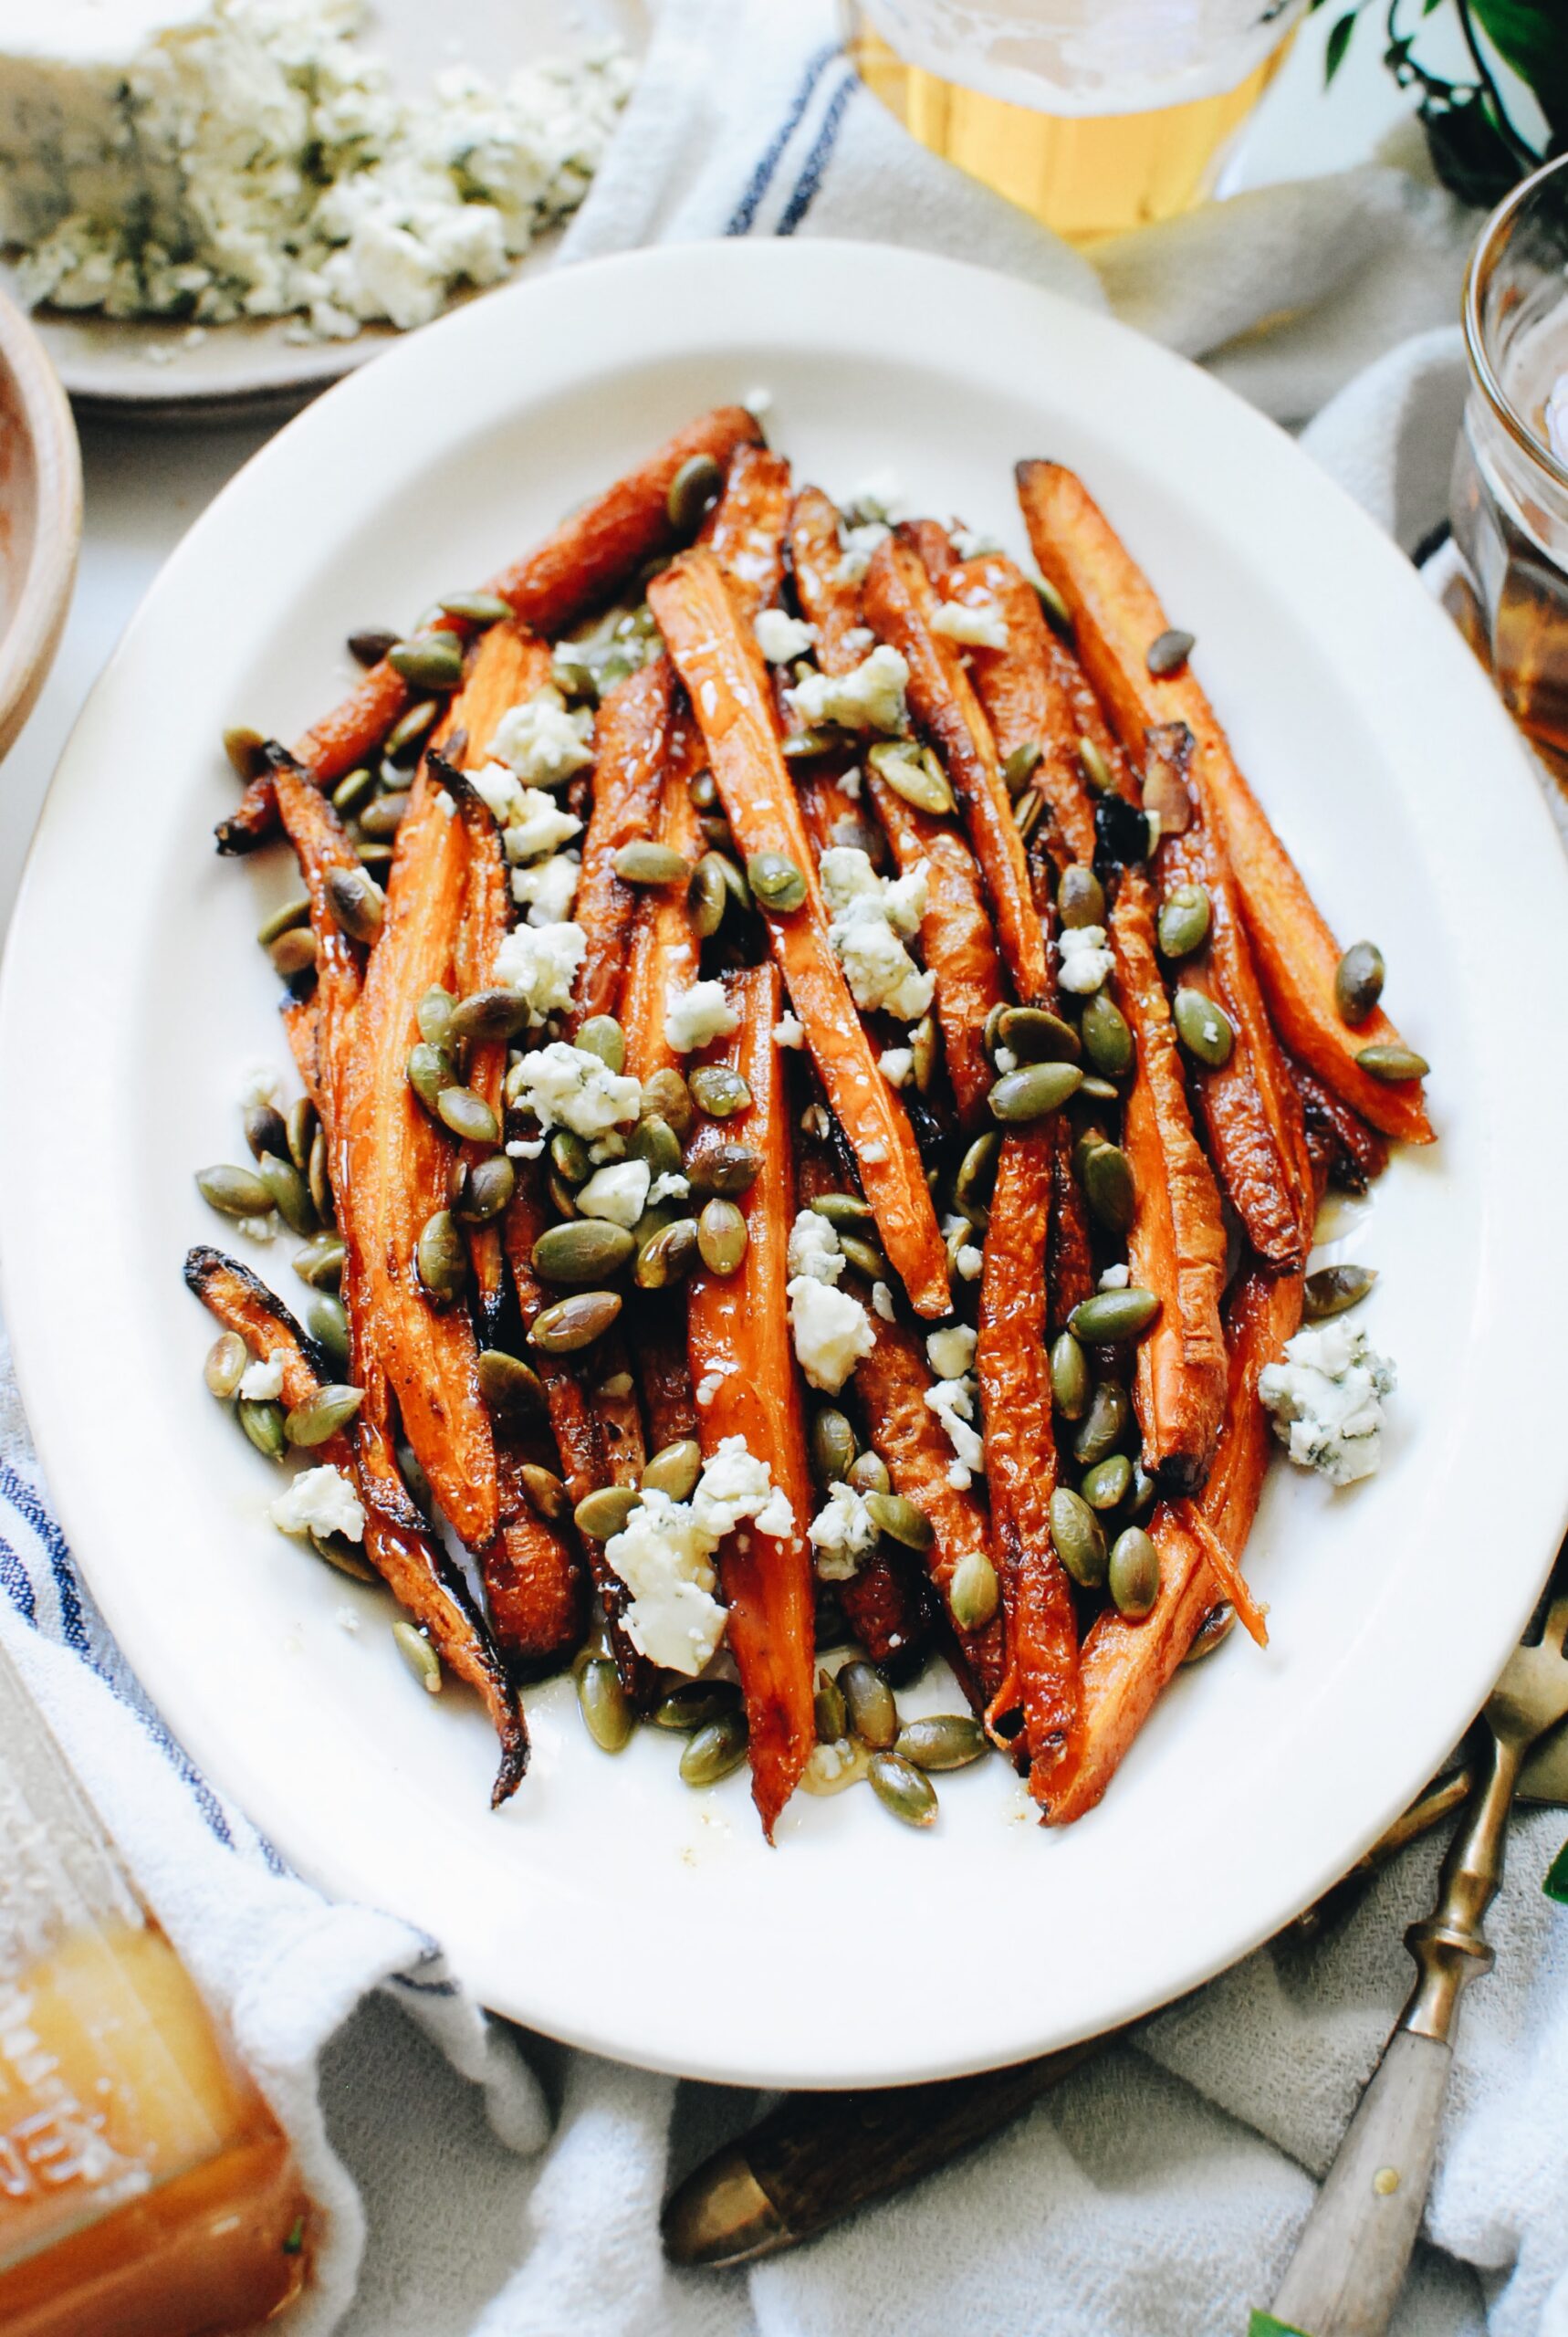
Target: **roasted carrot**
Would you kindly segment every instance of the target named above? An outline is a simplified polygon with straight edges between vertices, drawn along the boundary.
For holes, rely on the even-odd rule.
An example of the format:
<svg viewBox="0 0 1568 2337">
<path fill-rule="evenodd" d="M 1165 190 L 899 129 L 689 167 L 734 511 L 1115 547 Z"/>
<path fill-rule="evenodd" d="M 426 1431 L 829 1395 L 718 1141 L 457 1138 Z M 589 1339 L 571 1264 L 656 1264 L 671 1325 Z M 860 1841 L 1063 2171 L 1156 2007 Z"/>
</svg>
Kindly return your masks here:
<svg viewBox="0 0 1568 2337">
<path fill-rule="evenodd" d="M 525 1718 L 481 1617 L 475 1611 L 461 1576 L 429 1530 L 398 1480 L 386 1482 L 368 1462 L 365 1435 L 357 1421 L 351 1435 L 340 1431 L 311 1453 L 316 1464 L 336 1466 L 357 1482 L 366 1510 L 364 1550 L 401 1605 L 418 1622 L 450 1669 L 482 1697 L 502 1745 L 502 1762 L 492 1793 L 493 1807 L 513 1793 L 527 1768 L 528 1747 Z M 226 1327 L 238 1331 L 259 1358 L 278 1360 L 283 1371 L 283 1399 L 291 1407 L 307 1402 L 322 1385 L 323 1363 L 288 1310 L 249 1270 L 204 1245 L 190 1251 L 184 1272 L 189 1287 Z"/>
<path fill-rule="evenodd" d="M 940 522 L 929 518 L 899 522 L 894 531 L 899 543 L 913 551 L 920 560 L 934 582 L 938 582 L 956 562 L 956 556 L 949 532 Z"/>
<path fill-rule="evenodd" d="M 670 533 L 668 497 L 675 474 L 692 457 L 706 454 L 727 466 L 738 448 L 759 440 L 756 419 L 740 407 L 724 407 L 701 416 L 671 437 L 652 457 L 570 514 L 542 543 L 493 579 L 488 589 L 508 603 L 517 617 L 541 634 L 555 633 L 606 598 L 643 562 L 666 548 Z M 296 753 L 319 787 L 328 785 L 372 754 L 410 700 L 410 687 L 384 660 L 370 670 L 340 707 L 303 736 Z M 216 829 L 219 852 L 242 853 L 252 849 L 274 831 L 277 812 L 269 775 L 251 781 L 236 811 Z M 451 620 L 453 630 L 466 630 L 461 620 Z"/>
<path fill-rule="evenodd" d="M 1387 1144 L 1381 1135 L 1299 1063 L 1291 1064 L 1291 1073 L 1301 1101 L 1310 1137 L 1316 1131 L 1326 1146 L 1325 1162 L 1333 1180 L 1357 1193 L 1382 1174 L 1387 1164 Z"/>
<path fill-rule="evenodd" d="M 659 1294 L 639 1293 L 635 1315 L 634 1361 L 643 1399 L 649 1450 L 655 1453 L 674 1443 L 697 1439 L 700 1422 L 689 1371 L 684 1300 Z"/>
<path fill-rule="evenodd" d="M 1040 751 L 1028 784 L 1043 794 L 1049 812 L 1040 834 L 1057 865 L 1092 865 L 1096 842 L 1092 802 L 1084 782 L 1080 739 L 1100 751 L 1120 793 L 1134 792 L 1122 753 L 1077 662 L 1047 624 L 1037 595 L 1015 563 L 998 555 L 988 555 L 952 567 L 939 587 L 944 600 L 973 601 L 977 595 L 995 603 L 1006 626 L 1008 645 L 1000 649 L 977 647 L 971 652 L 974 686 L 1003 759 L 1033 746 Z"/>
<path fill-rule="evenodd" d="M 282 1003 L 280 1011 L 292 1057 L 307 1095 L 318 1105 L 321 1071 L 319 1056 L 319 1010 L 314 994 L 306 998 L 287 997 Z"/>
<path fill-rule="evenodd" d="M 772 949 L 828 1095 L 852 1147 L 887 1255 L 920 1314 L 940 1315 L 949 1304 L 946 1260 L 920 1158 L 907 1116 L 881 1073 L 832 947 L 805 825 L 785 768 L 773 719 L 768 679 L 758 650 L 711 554 L 700 550 L 683 556 L 650 584 L 650 598 L 702 729 L 716 786 L 743 856 L 779 853 L 800 871 L 806 899 L 797 910 L 764 912 Z"/>
<path fill-rule="evenodd" d="M 790 469 L 788 462 L 764 446 L 739 446 L 731 461 L 723 494 L 705 521 L 698 539 L 717 559 L 739 607 L 749 617 L 776 598 L 783 574 L 783 535 L 789 507 Z"/>
<path fill-rule="evenodd" d="M 1053 1128 L 1052 1200 L 1048 1255 L 1047 1282 L 1050 1331 L 1053 1337 L 1065 1328 L 1071 1312 L 1096 1288 L 1085 1198 L 1072 1167 L 1073 1132 L 1066 1115 L 1057 1115 Z"/>
<path fill-rule="evenodd" d="M 626 844 L 651 836 L 658 813 L 663 776 L 669 759 L 677 690 L 668 659 L 661 657 L 623 679 L 606 696 L 596 722 L 592 807 L 582 842 L 581 872 L 572 915 L 584 934 L 586 953 L 575 984 L 569 1028 L 575 1032 L 589 1017 L 615 1012 L 627 965 L 629 933 L 639 909 L 639 892 L 615 874 L 614 856 Z"/>
<path fill-rule="evenodd" d="M 1061 465 L 1029 461 L 1017 468 L 1019 498 L 1036 559 L 1071 609 L 1079 654 L 1130 755 L 1139 758 L 1148 729 L 1184 721 L 1195 739 L 1193 774 L 1203 815 L 1214 825 L 1235 874 L 1245 923 L 1274 1024 L 1284 1045 L 1365 1119 L 1387 1134 L 1418 1143 L 1433 1139 L 1419 1080 L 1385 1084 L 1366 1072 L 1355 1059 L 1368 1044 L 1403 1044 L 1394 1025 L 1380 1011 L 1354 1030 L 1340 1020 L 1333 992 L 1341 950 L 1239 768 L 1207 696 L 1186 662 L 1165 676 L 1148 673 L 1146 652 L 1168 626 L 1159 599 L 1080 481 Z"/>
<path fill-rule="evenodd" d="M 956 642 L 932 629 L 943 605 L 919 556 L 893 538 L 880 544 L 867 571 L 862 599 L 868 622 L 876 633 L 903 655 L 909 667 L 908 699 L 916 721 L 933 739 L 960 806 L 988 895 L 1000 950 L 1020 1002 L 1034 1003 L 1045 995 L 1050 978 L 1043 938 L 1033 902 L 1026 855 L 993 738 Z"/>
<path fill-rule="evenodd" d="M 620 1015 L 626 1036 L 626 1071 L 645 1083 L 662 1069 L 680 1069 L 682 1061 L 664 1036 L 668 990 L 688 987 L 698 976 L 700 950 L 682 890 L 664 886 L 648 890 L 637 904 L 629 952 L 624 927 L 617 943 L 625 971 Z M 656 800 L 657 839 L 695 865 L 704 846 L 689 784 L 698 760 L 695 731 L 683 697 L 674 719 L 666 725 Z"/>
<path fill-rule="evenodd" d="M 1111 927 L 1122 1009 L 1134 1032 L 1137 1060 L 1124 1111 L 1123 1144 L 1132 1168 L 1136 1198 L 1128 1246 L 1132 1282 L 1156 1294 L 1161 1310 L 1135 1351 L 1134 1403 L 1143 1434 L 1145 1465 L 1169 1493 L 1194 1493 L 1205 1480 L 1224 1413 L 1227 1364 L 1219 1309 L 1226 1263 L 1226 1238 L 1214 1177 L 1194 1135 L 1170 1011 L 1155 954 L 1153 890 L 1142 868 L 1123 873 Z"/>
<path fill-rule="evenodd" d="M 1057 1780 L 1048 1815 L 1051 1823 L 1069 1824 L 1097 1804 L 1161 1692 L 1185 1658 L 1206 1615 L 1227 1593 L 1212 1562 L 1211 1548 L 1182 1522 L 1188 1504 L 1158 1510 L 1152 1529 L 1161 1557 L 1161 1586 L 1155 1608 L 1144 1620 L 1132 1622 L 1107 1609 L 1086 1637 L 1082 1657 L 1082 1733 L 1073 1758 Z M 1235 1561 L 1240 1557 L 1256 1509 L 1270 1450 L 1268 1421 L 1257 1397 L 1258 1377 L 1299 1326 L 1301 1303 L 1301 1278 L 1253 1272 L 1241 1279 L 1227 1309 L 1229 1358 L 1226 1426 L 1207 1487 L 1192 1508 Z"/>
<path fill-rule="evenodd" d="M 1048 1357 L 1045 1276 L 1055 1148 L 1055 1131 L 1048 1127 L 1006 1137 L 1001 1150 L 984 1250 L 976 1366 L 986 1427 L 986 1472 L 990 1498 L 991 1538 L 1005 1609 L 1008 1673 L 998 1707 L 1023 1706 L 1031 1795 L 1045 1801 L 1057 1767 L 1070 1756 L 1079 1720 L 1077 1632 L 1071 1590 L 1051 1534 L 1050 1506 L 1056 1482 L 1051 1382 Z"/>
<path fill-rule="evenodd" d="M 904 1552 L 885 1545 L 867 1556 L 857 1574 L 838 1586 L 842 1612 L 860 1648 L 896 1684 L 916 1674 L 930 1647 L 929 1593 L 915 1572 L 915 1562 Z"/>
<path fill-rule="evenodd" d="M 703 1269 L 691 1284 L 687 1338 L 693 1382 L 710 1398 L 701 1410 L 700 1438 L 706 1457 L 727 1437 L 739 1436 L 789 1501 L 794 1522 L 787 1537 L 746 1528 L 727 1537 L 719 1553 L 719 1576 L 728 1610 L 727 1641 L 739 1671 L 747 1715 L 754 1797 L 768 1837 L 799 1780 L 815 1739 L 813 1710 L 813 1573 L 807 1532 L 812 1506 L 802 1407 L 788 1317 L 788 1240 L 794 1215 L 794 1178 L 785 1064 L 771 1034 L 783 1009 L 777 969 L 768 965 L 733 976 L 728 989 L 741 1025 L 714 1053 L 742 1072 L 754 1100 L 735 1126 L 762 1161 L 756 1179 L 741 1200 L 750 1238 L 740 1270 L 726 1277 Z"/>
<path fill-rule="evenodd" d="M 837 509 L 821 489 L 808 485 L 796 497 L 789 517 L 788 547 L 797 596 L 803 614 L 816 634 L 815 661 L 823 673 L 844 674 L 859 662 L 867 646 L 859 582 L 843 572 L 843 553 Z"/>
<path fill-rule="evenodd" d="M 569 1529 L 553 1525 L 537 1514 L 528 1497 L 523 1470 L 535 1456 L 527 1444 L 516 1439 L 497 1437 L 501 1531 L 481 1558 L 481 1573 L 493 1638 L 513 1677 L 532 1676 L 553 1669 L 573 1651 L 581 1638 L 586 1617 L 587 1577 L 569 1538 Z"/>
<path fill-rule="evenodd" d="M 927 898 L 919 933 L 923 958 L 936 976 L 935 1010 L 943 1038 L 945 1060 L 961 1125 L 969 1133 L 987 1124 L 986 1101 L 994 1075 L 983 1042 L 987 1016 L 1005 995 L 994 930 L 984 904 L 978 870 L 967 844 L 950 821 L 922 812 L 902 797 L 873 770 L 867 769 L 865 787 L 904 874 L 924 862 L 927 871 Z"/>
</svg>

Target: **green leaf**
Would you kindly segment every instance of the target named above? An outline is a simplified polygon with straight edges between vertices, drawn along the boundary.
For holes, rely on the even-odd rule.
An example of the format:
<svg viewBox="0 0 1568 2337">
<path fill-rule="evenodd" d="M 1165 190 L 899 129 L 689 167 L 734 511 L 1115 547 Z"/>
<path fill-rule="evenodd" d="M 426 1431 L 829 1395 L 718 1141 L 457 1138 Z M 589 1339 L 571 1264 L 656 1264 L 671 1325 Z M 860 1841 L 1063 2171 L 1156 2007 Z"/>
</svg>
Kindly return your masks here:
<svg viewBox="0 0 1568 2337">
<path fill-rule="evenodd" d="M 1324 82 L 1325 89 L 1331 85 L 1346 54 L 1357 20 L 1357 13 L 1354 9 L 1336 20 L 1329 35 L 1325 48 Z"/>
<path fill-rule="evenodd" d="M 1484 96 L 1478 89 L 1460 97 L 1457 102 L 1437 102 L 1427 94 L 1420 106 L 1420 117 L 1435 170 L 1443 184 L 1472 208 L 1490 209 L 1518 183 L 1521 173 L 1518 158 L 1494 124 Z"/>
<path fill-rule="evenodd" d="M 1472 15 L 1499 55 L 1531 89 L 1554 133 L 1568 131 L 1568 28 L 1561 0 L 1469 0 Z"/>
<path fill-rule="evenodd" d="M 1264 2311 L 1254 2310 L 1251 2314 L 1248 2337 L 1307 2337 L 1307 2333 L 1295 2329 L 1292 2325 L 1283 2323 Z"/>
<path fill-rule="evenodd" d="M 1542 1887 L 1545 1893 L 1560 1903 L 1568 1904 L 1568 1843 L 1565 1843 L 1554 1860 L 1544 1880 Z"/>
</svg>

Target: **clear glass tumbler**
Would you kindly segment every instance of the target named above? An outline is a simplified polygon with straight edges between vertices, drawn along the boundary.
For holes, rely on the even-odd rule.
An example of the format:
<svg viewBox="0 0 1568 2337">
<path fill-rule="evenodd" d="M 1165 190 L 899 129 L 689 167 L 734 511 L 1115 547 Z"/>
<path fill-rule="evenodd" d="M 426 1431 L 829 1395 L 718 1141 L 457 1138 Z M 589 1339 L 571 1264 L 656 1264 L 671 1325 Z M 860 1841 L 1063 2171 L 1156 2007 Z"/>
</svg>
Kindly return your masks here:
<svg viewBox="0 0 1568 2337">
<path fill-rule="evenodd" d="M 850 50 L 866 84 L 919 141 L 1074 240 L 1084 241 L 1181 213 L 1209 193 L 1227 151 L 1271 79 L 1308 0 L 843 0 Z"/>
<path fill-rule="evenodd" d="M 1514 191 L 1490 217 L 1475 249 L 1467 285 L 1463 315 L 1470 383 L 1450 493 L 1454 534 L 1475 598 L 1467 626 L 1516 720 L 1558 775 L 1568 781 L 1568 435 L 1549 409 L 1568 407 L 1568 156 L 1546 165 Z"/>
</svg>

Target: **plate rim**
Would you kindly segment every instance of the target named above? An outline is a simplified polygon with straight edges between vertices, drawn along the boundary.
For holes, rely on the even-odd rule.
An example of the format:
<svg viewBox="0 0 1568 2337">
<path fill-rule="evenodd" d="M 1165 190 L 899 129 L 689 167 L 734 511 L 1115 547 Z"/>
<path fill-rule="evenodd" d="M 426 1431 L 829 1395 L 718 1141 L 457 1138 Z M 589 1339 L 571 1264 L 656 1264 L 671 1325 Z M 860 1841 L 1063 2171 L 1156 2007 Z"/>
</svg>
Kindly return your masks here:
<svg viewBox="0 0 1568 2337">
<path fill-rule="evenodd" d="M 236 502 L 257 492 L 256 480 L 287 464 L 298 434 L 320 432 L 361 398 L 396 397 L 398 372 L 431 363 L 431 348 L 486 330 L 495 312 L 594 299 L 614 276 L 664 276 L 687 285 L 711 268 L 750 279 L 749 300 L 763 279 L 873 273 L 884 293 L 891 271 L 912 290 L 945 285 L 956 299 L 1005 304 L 1010 318 L 1099 336 L 1168 382 L 1183 381 L 1260 445 L 1271 439 L 1337 517 L 1328 532 L 1341 538 L 1347 528 L 1407 620 L 1448 660 L 1454 689 L 1497 760 L 1516 774 L 1506 791 L 1525 841 L 1543 846 L 1526 861 L 1520 881 L 1560 909 L 1568 902 L 1568 870 L 1546 807 L 1507 716 L 1398 549 L 1275 424 L 1199 369 L 1112 320 L 1012 277 L 935 255 L 862 242 L 776 240 L 767 245 L 718 240 L 613 254 L 506 288 L 442 320 L 340 383 L 277 433 L 226 486 L 166 561 L 86 701 L 53 776 L 27 861 L 0 974 L 0 1054 L 18 1033 L 25 980 L 50 863 L 61 842 L 62 804 L 80 736 L 133 663 L 151 610 L 174 594 Z M 301 1872 L 332 1892 L 330 1857 L 289 1846 L 300 1835 L 261 1777 L 204 1727 L 183 1721 L 151 1631 L 128 1614 L 123 1576 L 108 1567 L 106 1597 L 89 1555 L 95 1530 L 78 1531 L 91 1506 L 68 1464 L 68 1436 L 46 1391 L 41 1287 L 9 1238 L 26 1181 L 26 1151 L 13 1114 L 0 1127 L 0 1290 L 15 1342 L 19 1382 L 43 1466 L 83 1574 L 128 1658 L 196 1759 L 271 1833 Z M 739 2059 L 651 2046 L 532 2005 L 519 2009 L 517 1992 L 473 1977 L 485 2000 L 565 2041 L 643 2066 L 731 2082 L 802 2087 L 919 2081 L 1012 2061 L 1145 2014 L 1228 1967 L 1270 1934 L 1341 1870 L 1336 1864 L 1291 1905 L 1277 1909 L 1103 2018 L 1051 2026 L 975 2049 L 961 2045 L 824 2070 L 799 2057 L 768 2059 L 768 2045 Z M 1418 1787 L 1489 1689 L 1497 1662 L 1472 1655 L 1464 1676 L 1476 1693 L 1436 1752 L 1406 1757 L 1340 1863 L 1347 1866 Z M 1543 1577 L 1568 1518 L 1568 1478 L 1533 1497 L 1531 1531 Z M 1552 972 L 1552 987 L 1568 1000 L 1568 945 L 1543 927 L 1532 941 Z M 1528 1616 L 1539 1578 L 1532 1570 L 1527 1596 L 1522 1568 L 1510 1610 L 1514 1637 Z M 1568 1097 L 1554 1113 L 1568 1132 Z"/>
</svg>

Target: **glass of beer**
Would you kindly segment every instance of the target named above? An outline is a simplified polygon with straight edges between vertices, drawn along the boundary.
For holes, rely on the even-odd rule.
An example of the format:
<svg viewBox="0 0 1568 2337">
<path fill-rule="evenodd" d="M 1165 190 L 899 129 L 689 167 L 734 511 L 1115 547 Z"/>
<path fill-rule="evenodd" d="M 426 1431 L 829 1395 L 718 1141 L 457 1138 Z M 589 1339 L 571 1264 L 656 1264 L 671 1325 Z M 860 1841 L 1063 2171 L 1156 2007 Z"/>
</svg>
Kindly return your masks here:
<svg viewBox="0 0 1568 2337">
<path fill-rule="evenodd" d="M 1306 0 L 844 0 L 849 47 L 864 82 L 919 141 L 1073 240 L 1084 241 L 1176 215 L 1207 195 L 1231 143 L 1277 69 Z"/>
<path fill-rule="evenodd" d="M 1484 227 L 1470 264 L 1463 313 L 1470 384 L 1453 477 L 1451 508 L 1456 544 L 1465 564 L 1470 603 L 1457 611 L 1517 721 L 1559 777 L 1568 781 L 1568 156 L 1537 171 L 1505 200 Z"/>
</svg>

